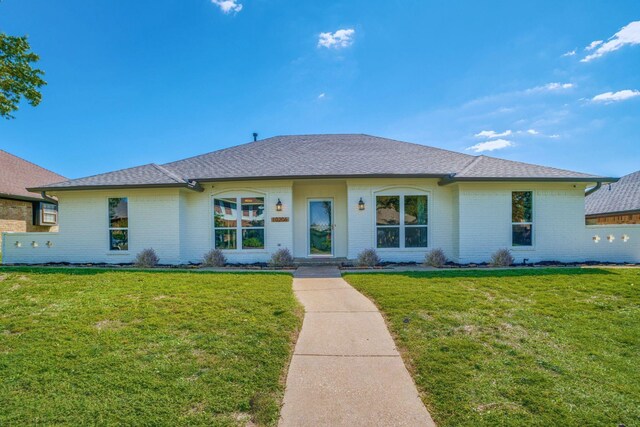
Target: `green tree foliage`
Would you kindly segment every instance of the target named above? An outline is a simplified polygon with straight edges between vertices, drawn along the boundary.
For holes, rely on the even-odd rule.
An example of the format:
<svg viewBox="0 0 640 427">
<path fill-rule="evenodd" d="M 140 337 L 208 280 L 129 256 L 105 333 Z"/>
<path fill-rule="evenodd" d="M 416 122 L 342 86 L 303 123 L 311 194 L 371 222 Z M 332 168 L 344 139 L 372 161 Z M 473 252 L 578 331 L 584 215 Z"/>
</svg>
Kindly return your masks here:
<svg viewBox="0 0 640 427">
<path fill-rule="evenodd" d="M 16 111 L 22 98 L 26 99 L 31 106 L 37 106 L 41 100 L 40 88 L 47 83 L 42 79 L 44 72 L 31 66 L 40 59 L 36 54 L 32 52 L 26 36 L 10 36 L 0 32 L 0 116 L 9 119 L 14 118 L 12 113 Z"/>
</svg>

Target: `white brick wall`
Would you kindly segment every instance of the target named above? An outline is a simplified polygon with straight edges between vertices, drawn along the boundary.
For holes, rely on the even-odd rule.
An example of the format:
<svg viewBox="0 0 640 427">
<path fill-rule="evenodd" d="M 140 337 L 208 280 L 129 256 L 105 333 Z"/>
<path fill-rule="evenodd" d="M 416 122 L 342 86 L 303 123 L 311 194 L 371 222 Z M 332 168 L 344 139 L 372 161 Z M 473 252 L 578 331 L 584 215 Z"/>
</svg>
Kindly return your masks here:
<svg viewBox="0 0 640 427">
<path fill-rule="evenodd" d="M 467 183 L 459 185 L 460 221 L 459 243 L 460 247 L 459 262 L 464 263 L 489 261 L 491 254 L 501 248 L 510 249 L 517 262 L 522 262 L 525 257 L 531 262 L 546 261 L 581 261 L 590 260 L 611 261 L 615 259 L 621 261 L 640 260 L 640 254 L 633 254 L 632 243 L 626 246 L 593 245 L 590 238 L 584 237 L 590 233 L 584 223 L 584 186 L 571 184 L 528 183 L 506 184 Z M 511 191 L 533 191 L 534 199 L 534 246 L 529 248 L 511 247 Z M 630 226 L 628 231 L 632 234 L 640 233 L 640 226 Z M 629 250 L 623 258 L 621 251 Z M 610 251 L 614 247 L 620 251 Z"/>
<path fill-rule="evenodd" d="M 57 195 L 59 199 L 59 232 L 52 236 L 42 236 L 38 233 L 21 233 L 8 236 L 7 252 L 3 254 L 3 263 L 65 262 L 89 262 L 122 263 L 133 262 L 137 253 L 143 249 L 150 247 L 155 249 L 162 263 L 172 264 L 180 262 L 179 243 L 180 239 L 179 202 L 179 189 L 158 189 L 156 190 L 113 190 L 61 192 Z M 108 201 L 109 197 L 128 197 L 129 221 L 129 251 L 110 251 L 108 229 Z M 47 248 L 45 239 L 53 242 L 53 246 Z M 38 241 L 38 247 L 34 248 L 30 243 L 34 240 Z M 22 240 L 22 247 L 15 246 L 16 240 Z"/>
<path fill-rule="evenodd" d="M 376 194 L 393 194 L 398 193 L 413 194 L 427 194 L 429 198 L 429 218 L 428 222 L 429 248 L 401 249 L 375 249 L 383 261 L 408 261 L 423 262 L 426 253 L 432 248 L 442 248 L 449 258 L 455 258 L 454 227 L 455 205 L 453 188 L 438 186 L 436 179 L 354 179 L 347 181 L 348 205 L 348 239 L 349 243 L 348 258 L 354 260 L 362 250 L 376 247 L 375 208 L 375 200 Z M 360 197 L 365 201 L 366 208 L 363 212 L 357 208 Z"/>
<path fill-rule="evenodd" d="M 463 263 L 488 261 L 495 250 L 510 247 L 518 263 L 525 257 L 531 262 L 548 260 L 567 261 L 617 261 L 640 262 L 640 226 L 584 226 L 584 186 L 571 184 L 509 183 L 472 183 L 438 186 L 436 179 L 350 179 L 341 184 L 335 182 L 298 185 L 291 181 L 260 181 L 205 184 L 205 191 L 200 193 L 182 189 L 113 190 L 60 192 L 60 233 L 8 233 L 3 240 L 3 263 L 81 262 L 131 263 L 140 250 L 151 246 L 157 251 L 161 263 L 199 262 L 204 254 L 212 248 L 212 214 L 211 199 L 213 195 L 235 196 L 264 195 L 266 208 L 265 229 L 265 250 L 226 251 L 227 260 L 234 263 L 266 262 L 278 248 L 288 248 L 297 254 L 306 248 L 306 201 L 308 197 L 333 197 L 336 211 L 336 239 L 345 239 L 335 254 L 353 259 L 364 249 L 375 247 L 375 193 L 421 191 L 429 195 L 429 249 L 389 250 L 379 249 L 378 253 L 384 261 L 423 261 L 425 253 L 432 248 L 442 248 L 450 259 Z M 511 191 L 530 190 L 534 192 L 534 246 L 530 248 L 511 248 Z M 129 197 L 129 252 L 108 251 L 108 214 L 107 201 L 108 197 Z M 273 216 L 289 217 L 289 222 L 270 222 Z M 283 204 L 283 211 L 277 213 L 274 206 L 279 198 Z M 364 212 L 357 209 L 361 196 L 366 206 Z M 601 239 L 597 244 L 592 238 L 597 235 Z M 614 236 L 611 243 L 606 236 Z"/>
<path fill-rule="evenodd" d="M 293 242 L 292 181 L 254 181 L 252 182 L 229 182 L 210 184 L 204 184 L 205 191 L 200 193 L 192 192 L 186 193 L 183 200 L 184 221 L 182 225 L 184 232 L 181 244 L 181 257 L 184 262 L 200 262 L 204 254 L 213 248 L 212 201 L 213 196 L 230 197 L 254 196 L 265 197 L 265 250 L 234 250 L 224 251 L 227 261 L 233 263 L 244 263 L 267 262 L 275 251 L 280 248 L 287 248 L 293 252 Z M 289 217 L 289 222 L 272 222 L 271 218 L 276 216 L 283 217 Z M 277 212 L 275 206 L 279 198 L 283 205 L 283 212 Z"/>
</svg>

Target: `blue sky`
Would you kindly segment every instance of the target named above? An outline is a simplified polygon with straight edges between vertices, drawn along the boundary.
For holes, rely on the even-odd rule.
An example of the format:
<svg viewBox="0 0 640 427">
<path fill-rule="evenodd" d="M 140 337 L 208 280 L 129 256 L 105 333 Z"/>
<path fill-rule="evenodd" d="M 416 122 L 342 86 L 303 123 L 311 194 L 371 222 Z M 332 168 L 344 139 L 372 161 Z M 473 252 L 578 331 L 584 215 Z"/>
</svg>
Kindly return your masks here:
<svg viewBox="0 0 640 427">
<path fill-rule="evenodd" d="M 46 73 L 42 104 L 35 108 L 23 104 L 13 120 L 0 122 L 0 147 L 72 178 L 153 162 L 162 163 L 247 142 L 255 130 L 262 138 L 282 134 L 315 133 L 367 133 L 475 154 L 482 154 L 616 177 L 640 169 L 640 1 L 441 2 L 420 0 L 363 1 L 227 0 L 85 1 L 5 0 L 0 3 L 0 31 L 15 35 L 28 34 L 34 51 L 41 56 L 40 66 Z"/>
</svg>

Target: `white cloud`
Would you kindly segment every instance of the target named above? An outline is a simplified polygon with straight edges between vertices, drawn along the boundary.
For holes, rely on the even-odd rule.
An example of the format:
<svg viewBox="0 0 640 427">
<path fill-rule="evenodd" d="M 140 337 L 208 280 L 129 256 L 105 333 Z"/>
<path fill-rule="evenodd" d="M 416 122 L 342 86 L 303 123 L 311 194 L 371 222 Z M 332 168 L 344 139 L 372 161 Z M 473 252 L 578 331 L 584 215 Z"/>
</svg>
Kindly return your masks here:
<svg viewBox="0 0 640 427">
<path fill-rule="evenodd" d="M 567 57 L 576 55 L 576 49 L 574 49 L 572 50 L 567 52 L 562 55 L 562 57 Z"/>
<path fill-rule="evenodd" d="M 323 92 L 324 93 L 320 93 L 317 97 L 318 99 L 322 99 L 325 98 L 326 94 Z"/>
<path fill-rule="evenodd" d="M 544 85 L 538 86 L 528 89 L 524 91 L 525 94 L 529 94 L 543 92 L 547 92 L 563 90 L 570 89 L 576 86 L 572 83 L 568 83 L 552 82 Z"/>
<path fill-rule="evenodd" d="M 244 6 L 237 1 L 239 0 L 211 0 L 212 3 L 220 8 L 223 13 L 228 14 L 232 12 L 237 13 L 241 11 Z"/>
<path fill-rule="evenodd" d="M 626 45 L 633 45 L 640 44 L 640 21 L 633 21 L 624 27 L 605 42 L 597 41 L 593 42 L 585 49 L 589 51 L 597 48 L 594 52 L 581 60 L 581 62 L 587 62 L 600 57 L 610 52 L 616 51 Z"/>
<path fill-rule="evenodd" d="M 543 86 L 543 89 L 551 91 L 556 90 L 565 89 L 569 89 L 575 86 L 571 83 L 562 83 L 552 82 L 554 83 L 549 83 Z"/>
<path fill-rule="evenodd" d="M 586 51 L 590 51 L 601 45 L 604 42 L 601 40 L 597 40 L 592 42 L 587 46 L 585 48 Z"/>
<path fill-rule="evenodd" d="M 511 130 L 507 130 L 501 133 L 491 130 L 484 130 L 474 135 L 475 137 L 479 137 L 489 139 L 498 138 L 511 135 L 512 131 Z"/>
<path fill-rule="evenodd" d="M 594 96 L 591 100 L 594 102 L 610 103 L 615 102 L 622 101 L 639 96 L 640 96 L 640 91 L 636 90 L 630 90 L 628 89 L 615 92 L 607 92 Z"/>
<path fill-rule="evenodd" d="M 515 145 L 510 141 L 503 139 L 496 139 L 476 144 L 467 148 L 467 150 L 471 150 L 475 152 L 479 152 L 492 151 L 502 149 Z"/>
<path fill-rule="evenodd" d="M 353 42 L 353 38 L 355 33 L 355 29 L 340 29 L 333 33 L 330 32 L 320 33 L 318 43 L 318 47 L 335 48 L 344 48 L 350 46 Z"/>
<path fill-rule="evenodd" d="M 533 135 L 538 135 L 540 132 L 534 129 L 530 129 L 526 131 L 528 134 Z"/>
</svg>

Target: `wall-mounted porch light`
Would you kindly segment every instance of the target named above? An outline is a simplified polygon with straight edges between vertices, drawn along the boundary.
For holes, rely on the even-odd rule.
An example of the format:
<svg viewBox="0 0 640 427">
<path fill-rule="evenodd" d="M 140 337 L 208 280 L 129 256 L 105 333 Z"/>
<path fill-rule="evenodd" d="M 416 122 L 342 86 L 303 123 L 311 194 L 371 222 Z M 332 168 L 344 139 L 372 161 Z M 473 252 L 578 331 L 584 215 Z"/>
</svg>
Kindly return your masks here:
<svg viewBox="0 0 640 427">
<path fill-rule="evenodd" d="M 277 202 L 275 206 L 276 207 L 276 211 L 281 212 L 283 207 L 283 205 L 280 199 L 278 198 Z"/>
<path fill-rule="evenodd" d="M 362 198 L 361 196 L 358 203 L 358 209 L 362 211 L 363 210 L 365 210 L 365 203 Z"/>
</svg>

